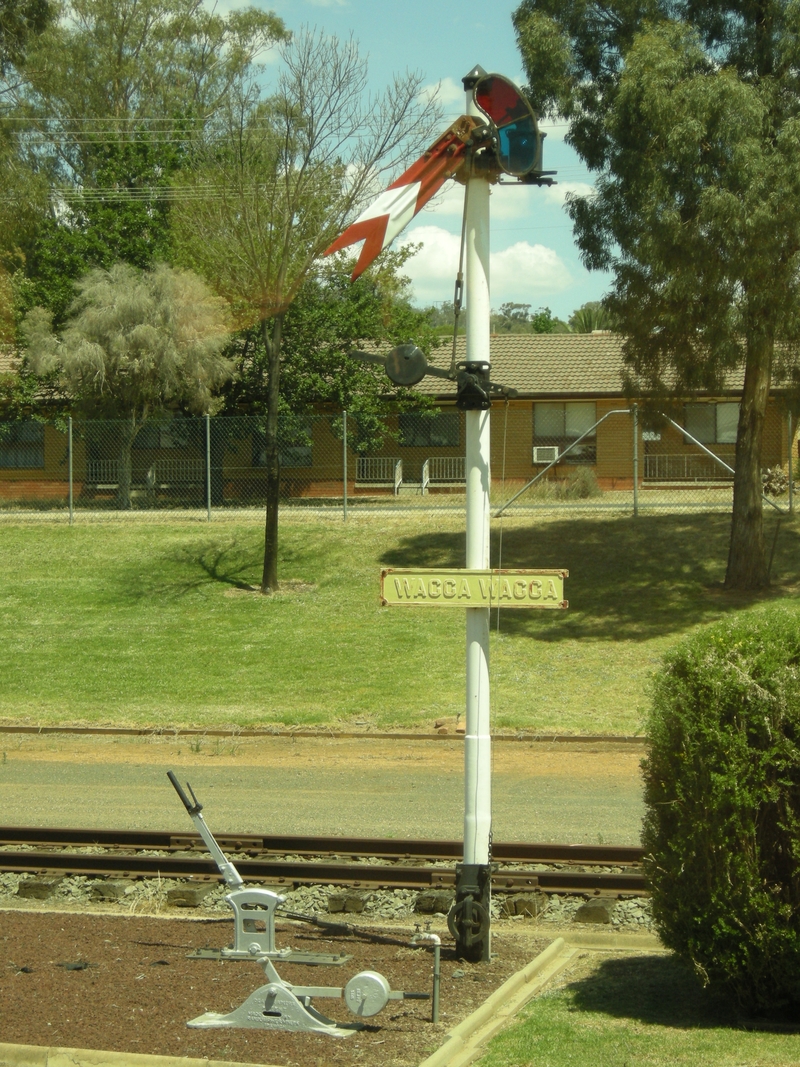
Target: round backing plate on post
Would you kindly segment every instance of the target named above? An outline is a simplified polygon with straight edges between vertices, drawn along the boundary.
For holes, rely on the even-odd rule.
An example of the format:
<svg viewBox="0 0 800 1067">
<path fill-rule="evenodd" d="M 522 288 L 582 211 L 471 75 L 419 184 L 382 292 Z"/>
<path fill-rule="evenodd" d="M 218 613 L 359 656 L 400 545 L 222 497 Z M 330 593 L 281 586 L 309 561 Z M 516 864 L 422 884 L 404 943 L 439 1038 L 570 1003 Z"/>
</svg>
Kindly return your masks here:
<svg viewBox="0 0 800 1067">
<path fill-rule="evenodd" d="M 411 343 L 407 343 L 394 348 L 386 358 L 386 371 L 388 376 L 393 383 L 402 386 L 411 386 L 417 384 L 425 375 L 427 371 L 427 361 L 425 355 L 418 347 Z"/>
</svg>

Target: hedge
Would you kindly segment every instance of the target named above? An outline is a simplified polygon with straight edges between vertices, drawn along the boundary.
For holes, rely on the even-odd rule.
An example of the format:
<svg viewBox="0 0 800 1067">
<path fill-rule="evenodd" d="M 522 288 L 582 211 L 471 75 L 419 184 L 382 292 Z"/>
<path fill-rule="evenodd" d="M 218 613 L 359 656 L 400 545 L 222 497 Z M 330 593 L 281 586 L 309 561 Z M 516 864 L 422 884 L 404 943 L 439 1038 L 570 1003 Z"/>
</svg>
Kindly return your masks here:
<svg viewBox="0 0 800 1067">
<path fill-rule="evenodd" d="M 643 764 L 646 808 L 643 832 L 646 872 L 652 888 L 654 920 L 665 944 L 690 963 L 705 982 L 729 987 L 747 1010 L 800 1009 L 800 618 L 787 609 L 753 611 L 703 630 L 669 653 L 654 680 L 648 726 L 649 752 Z"/>
</svg>

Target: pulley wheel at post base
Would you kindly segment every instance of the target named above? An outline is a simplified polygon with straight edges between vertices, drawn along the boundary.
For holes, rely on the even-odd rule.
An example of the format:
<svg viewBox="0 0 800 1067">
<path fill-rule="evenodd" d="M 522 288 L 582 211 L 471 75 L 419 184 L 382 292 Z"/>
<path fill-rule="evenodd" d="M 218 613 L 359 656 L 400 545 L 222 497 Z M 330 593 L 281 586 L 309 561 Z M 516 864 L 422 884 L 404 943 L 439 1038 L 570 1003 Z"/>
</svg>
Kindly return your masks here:
<svg viewBox="0 0 800 1067">
<path fill-rule="evenodd" d="M 454 904 L 449 911 L 447 919 L 449 931 L 460 946 L 469 949 L 483 942 L 489 934 L 490 924 L 490 916 L 487 908 L 468 896 Z"/>
</svg>

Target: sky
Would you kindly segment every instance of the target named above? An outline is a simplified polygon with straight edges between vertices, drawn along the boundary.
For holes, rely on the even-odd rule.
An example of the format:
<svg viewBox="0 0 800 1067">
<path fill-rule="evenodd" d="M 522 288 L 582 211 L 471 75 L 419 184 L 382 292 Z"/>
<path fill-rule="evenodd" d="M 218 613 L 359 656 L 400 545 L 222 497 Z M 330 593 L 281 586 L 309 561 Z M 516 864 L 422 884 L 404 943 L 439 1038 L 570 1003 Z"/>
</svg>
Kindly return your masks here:
<svg viewBox="0 0 800 1067">
<path fill-rule="evenodd" d="M 521 86 L 525 80 L 510 18 L 519 0 L 403 0 L 399 3 L 371 0 L 249 0 L 256 6 L 268 8 L 280 16 L 291 31 L 308 25 L 341 38 L 354 37 L 369 60 L 370 89 L 378 92 L 386 86 L 394 73 L 410 70 L 421 74 L 427 86 L 440 85 L 439 98 L 445 109 L 442 131 L 465 110 L 461 78 L 478 63 L 489 72 L 502 74 Z M 507 302 L 530 304 L 533 310 L 546 307 L 563 320 L 584 303 L 602 298 L 610 282 L 610 275 L 585 271 L 572 235 L 572 227 L 563 205 L 567 191 L 590 192 L 593 179 L 574 152 L 563 142 L 564 126 L 541 123 L 547 134 L 544 144 L 544 169 L 558 171 L 553 188 L 494 186 L 491 201 L 491 252 L 490 275 L 492 308 Z M 422 210 L 395 243 L 422 242 L 422 250 L 406 263 L 405 271 L 412 279 L 414 302 L 422 306 L 452 300 L 459 253 L 463 187 L 448 181 L 445 194 Z"/>
</svg>

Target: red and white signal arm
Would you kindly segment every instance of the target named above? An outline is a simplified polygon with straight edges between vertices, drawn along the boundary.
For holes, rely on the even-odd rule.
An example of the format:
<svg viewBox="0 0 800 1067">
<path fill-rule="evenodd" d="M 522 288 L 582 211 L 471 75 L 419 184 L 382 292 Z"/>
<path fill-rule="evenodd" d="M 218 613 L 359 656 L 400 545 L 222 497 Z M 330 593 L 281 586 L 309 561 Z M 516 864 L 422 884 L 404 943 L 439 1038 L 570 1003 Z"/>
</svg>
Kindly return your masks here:
<svg viewBox="0 0 800 1067">
<path fill-rule="evenodd" d="M 484 73 L 473 87 L 473 100 L 488 121 L 483 125 L 477 116 L 462 116 L 432 144 L 424 154 L 366 208 L 326 249 L 325 255 L 340 251 L 349 246 L 363 242 L 352 277 L 354 281 L 406 226 L 448 179 L 454 177 L 466 162 L 469 148 L 493 148 L 497 168 L 517 178 L 541 175 L 541 135 L 529 104 L 512 82 L 500 75 Z"/>
</svg>

